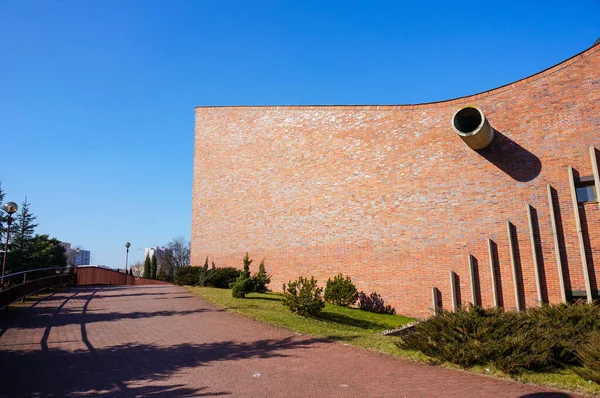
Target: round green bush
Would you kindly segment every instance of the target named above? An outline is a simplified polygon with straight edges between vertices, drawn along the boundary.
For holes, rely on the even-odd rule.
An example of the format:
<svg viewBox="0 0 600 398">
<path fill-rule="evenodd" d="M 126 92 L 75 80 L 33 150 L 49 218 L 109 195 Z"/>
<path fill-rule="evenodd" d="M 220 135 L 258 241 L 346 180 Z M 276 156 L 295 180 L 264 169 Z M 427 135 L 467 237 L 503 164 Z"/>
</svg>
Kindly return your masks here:
<svg viewBox="0 0 600 398">
<path fill-rule="evenodd" d="M 309 278 L 300 277 L 295 281 L 289 281 L 287 286 L 283 283 L 283 296 L 284 296 L 282 304 L 290 309 L 291 312 L 304 316 L 314 315 L 320 312 L 324 306 L 324 302 L 322 298 L 323 289 L 317 286 L 317 282 L 313 277 Z"/>
<path fill-rule="evenodd" d="M 328 279 L 324 294 L 325 301 L 336 305 L 345 306 L 351 306 L 358 300 L 358 292 L 350 277 L 344 278 L 340 272 L 333 280 Z"/>
</svg>

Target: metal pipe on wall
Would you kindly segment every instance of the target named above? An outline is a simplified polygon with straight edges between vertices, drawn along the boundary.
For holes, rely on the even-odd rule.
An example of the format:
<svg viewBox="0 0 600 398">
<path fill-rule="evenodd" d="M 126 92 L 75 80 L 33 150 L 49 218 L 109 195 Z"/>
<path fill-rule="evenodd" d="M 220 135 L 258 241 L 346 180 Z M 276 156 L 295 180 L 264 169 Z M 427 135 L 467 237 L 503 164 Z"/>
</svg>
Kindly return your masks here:
<svg viewBox="0 0 600 398">
<path fill-rule="evenodd" d="M 494 137 L 494 131 L 481 109 L 474 106 L 465 106 L 456 111 L 452 118 L 451 124 L 453 129 L 466 144 L 471 148 L 475 150 L 483 149 L 490 145 Z"/>
</svg>

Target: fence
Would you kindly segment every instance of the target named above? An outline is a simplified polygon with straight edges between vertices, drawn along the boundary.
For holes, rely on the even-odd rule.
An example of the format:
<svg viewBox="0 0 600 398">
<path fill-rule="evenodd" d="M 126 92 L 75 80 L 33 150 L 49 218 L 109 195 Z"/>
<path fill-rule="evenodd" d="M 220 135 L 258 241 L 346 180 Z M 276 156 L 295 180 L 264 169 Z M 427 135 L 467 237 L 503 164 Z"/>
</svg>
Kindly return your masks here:
<svg viewBox="0 0 600 398">
<path fill-rule="evenodd" d="M 77 285 L 95 285 L 99 284 L 108 285 L 168 285 L 171 283 L 146 278 L 131 276 L 111 269 L 96 267 L 89 267 L 81 266 L 76 268 L 76 275 Z"/>
<path fill-rule="evenodd" d="M 79 267 L 58 267 L 28 270 L 10 274 L 4 276 L 3 281 L 3 288 L 0 292 L 0 308 L 5 307 L 15 301 L 26 296 L 54 286 L 60 286 L 77 284 L 78 285 L 168 285 L 171 283 L 155 280 L 132 276 L 110 269 L 95 267 L 89 267 L 81 266 Z M 43 275 L 34 279 L 31 276 L 37 273 Z"/>
</svg>

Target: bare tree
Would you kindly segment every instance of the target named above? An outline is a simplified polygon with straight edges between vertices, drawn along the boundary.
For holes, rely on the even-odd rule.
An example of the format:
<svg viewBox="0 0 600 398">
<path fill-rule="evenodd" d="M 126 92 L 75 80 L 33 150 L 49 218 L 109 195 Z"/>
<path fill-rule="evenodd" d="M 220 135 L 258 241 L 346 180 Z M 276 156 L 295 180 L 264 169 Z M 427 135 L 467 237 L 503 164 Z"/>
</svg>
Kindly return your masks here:
<svg viewBox="0 0 600 398">
<path fill-rule="evenodd" d="M 170 241 L 167 246 L 172 253 L 173 259 L 173 266 L 177 269 L 191 265 L 190 264 L 190 241 L 186 240 L 184 236 L 178 236 Z"/>
<path fill-rule="evenodd" d="M 138 261 L 132 265 L 130 265 L 130 269 L 132 270 L 134 276 L 141 277 L 142 277 L 143 273 L 143 269 L 144 265 L 143 263 L 144 262 Z"/>
</svg>

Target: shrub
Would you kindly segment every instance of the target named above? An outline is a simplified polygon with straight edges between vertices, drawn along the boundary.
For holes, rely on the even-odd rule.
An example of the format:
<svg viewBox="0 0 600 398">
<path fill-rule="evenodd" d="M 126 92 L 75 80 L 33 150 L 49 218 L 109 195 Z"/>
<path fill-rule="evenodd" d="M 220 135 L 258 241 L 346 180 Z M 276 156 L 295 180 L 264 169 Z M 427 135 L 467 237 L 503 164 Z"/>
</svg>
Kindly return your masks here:
<svg viewBox="0 0 600 398">
<path fill-rule="evenodd" d="M 241 272 L 240 270 L 233 267 L 223 267 L 221 268 L 216 268 L 214 272 L 207 281 L 207 285 L 212 286 L 218 288 L 229 288 L 230 284 L 236 281 L 236 279 L 240 276 Z M 214 262 L 213 265 L 214 268 Z"/>
<path fill-rule="evenodd" d="M 257 273 L 251 277 L 252 285 L 252 291 L 259 293 L 264 293 L 268 290 L 267 287 L 271 280 L 271 276 L 266 273 L 264 262 L 264 258 L 260 264 L 258 273 Z"/>
<path fill-rule="evenodd" d="M 358 306 L 360 309 L 380 313 L 395 314 L 395 309 L 389 305 L 385 305 L 383 298 L 375 292 L 372 292 L 368 297 L 362 290 L 358 295 Z"/>
<path fill-rule="evenodd" d="M 576 373 L 585 379 L 600 385 L 600 332 L 597 331 L 590 334 L 587 344 L 581 347 L 578 352 L 578 357 L 584 368 L 576 369 Z"/>
<path fill-rule="evenodd" d="M 598 314 L 599 308 L 585 304 L 573 305 L 564 305 L 560 304 L 530 309 L 525 312 L 505 312 L 501 309 L 484 309 L 477 307 L 461 308 L 455 312 L 443 312 L 417 325 L 414 333 L 404 336 L 399 346 L 404 349 L 418 350 L 431 357 L 440 361 L 445 361 L 468 367 L 478 364 L 493 364 L 499 369 L 511 375 L 526 370 L 543 370 L 577 363 L 582 356 L 577 356 L 576 348 L 585 342 L 590 333 L 598 328 L 599 319 Z"/>
<path fill-rule="evenodd" d="M 578 348 L 585 344 L 589 334 L 596 330 L 600 330 L 600 306 L 594 305 L 589 305 L 581 302 L 576 304 L 567 304 L 545 305 L 539 308 L 533 308 L 527 311 L 530 316 L 533 323 L 537 325 L 545 331 L 544 336 L 552 346 L 552 360 L 557 363 L 564 364 L 576 364 L 580 363 L 577 353 Z"/>
<path fill-rule="evenodd" d="M 417 350 L 434 359 L 448 362 L 467 367 L 484 362 L 487 354 L 482 339 L 486 339 L 492 324 L 484 318 L 496 316 L 496 310 L 479 310 L 473 307 L 469 309 L 460 308 L 456 313 L 444 311 L 433 317 L 416 325 L 414 332 L 404 336 L 398 346 L 406 350 Z"/>
<path fill-rule="evenodd" d="M 358 299 L 358 292 L 350 277 L 344 278 L 340 272 L 333 280 L 328 279 L 324 293 L 324 297 L 326 301 L 336 305 L 345 306 L 352 306 Z"/>
<path fill-rule="evenodd" d="M 180 268 L 176 274 L 174 279 L 174 283 L 178 285 L 197 285 L 199 277 L 200 267 L 188 266 Z"/>
<path fill-rule="evenodd" d="M 209 282 L 209 281 L 215 273 L 216 272 L 216 268 L 214 262 L 212 263 L 212 267 L 210 270 L 208 267 L 208 257 L 207 257 L 204 264 L 200 269 L 198 273 L 199 275 L 198 281 L 198 285 L 203 287 L 208 286 Z"/>
<path fill-rule="evenodd" d="M 232 290 L 232 296 L 235 298 L 245 298 L 246 294 L 252 292 L 253 288 L 253 283 L 250 277 L 250 272 L 249 267 L 253 260 L 249 259 L 249 255 L 247 252 L 243 261 L 243 269 L 236 281 L 229 285 Z"/>
<path fill-rule="evenodd" d="M 232 290 L 232 296 L 235 298 L 245 298 L 247 293 L 251 292 L 253 287 L 252 282 L 250 278 L 244 278 L 243 275 L 240 275 L 235 282 L 231 283 L 230 287 Z"/>
<path fill-rule="evenodd" d="M 289 281 L 287 286 L 283 283 L 283 305 L 289 308 L 291 312 L 304 316 L 314 315 L 320 312 L 324 306 L 322 295 L 323 289 L 317 286 L 317 282 L 313 277 L 309 278 L 300 277 L 295 281 Z"/>
</svg>

